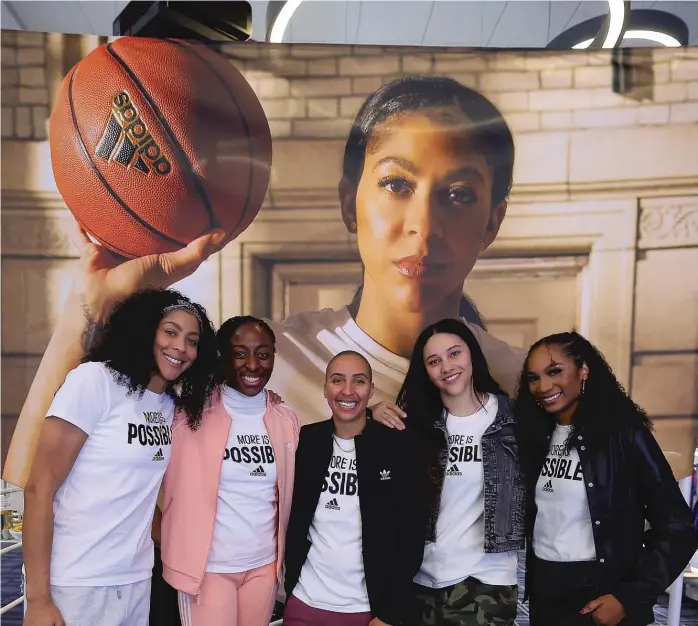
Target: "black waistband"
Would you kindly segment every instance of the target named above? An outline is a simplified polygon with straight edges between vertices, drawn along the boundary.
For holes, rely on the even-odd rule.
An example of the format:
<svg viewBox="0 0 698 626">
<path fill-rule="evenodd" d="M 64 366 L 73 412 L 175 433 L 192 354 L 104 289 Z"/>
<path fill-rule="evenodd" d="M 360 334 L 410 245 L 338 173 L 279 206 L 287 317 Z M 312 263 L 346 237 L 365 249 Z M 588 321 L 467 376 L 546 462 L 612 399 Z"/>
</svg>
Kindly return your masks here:
<svg viewBox="0 0 698 626">
<path fill-rule="evenodd" d="M 600 588 L 601 582 L 599 563 L 594 561 L 555 562 L 543 560 L 535 557 L 532 566 L 531 592 L 538 597 L 554 598 L 562 596 L 568 593 L 585 588 Z"/>
</svg>

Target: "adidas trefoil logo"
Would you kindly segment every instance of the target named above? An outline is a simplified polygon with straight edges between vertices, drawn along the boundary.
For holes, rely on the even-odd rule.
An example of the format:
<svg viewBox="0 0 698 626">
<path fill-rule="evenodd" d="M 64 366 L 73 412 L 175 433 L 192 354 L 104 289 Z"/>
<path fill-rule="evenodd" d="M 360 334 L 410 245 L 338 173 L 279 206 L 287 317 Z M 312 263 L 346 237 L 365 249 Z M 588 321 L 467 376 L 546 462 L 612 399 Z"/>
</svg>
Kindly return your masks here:
<svg viewBox="0 0 698 626">
<path fill-rule="evenodd" d="M 389 470 L 384 470 L 380 471 L 380 479 L 381 481 L 385 480 L 389 480 L 391 479 Z"/>
<path fill-rule="evenodd" d="M 542 489 L 543 491 L 552 493 L 555 491 L 554 490 L 552 486 L 552 480 L 549 480 L 543 487 Z"/>
<path fill-rule="evenodd" d="M 261 464 L 258 468 L 250 473 L 250 476 L 266 476 L 266 474 Z"/>
<path fill-rule="evenodd" d="M 446 476 L 460 476 L 463 474 L 459 470 L 456 464 L 453 464 L 446 472 Z"/>
<path fill-rule="evenodd" d="M 325 506 L 325 508 L 333 510 L 340 510 L 340 506 L 339 506 L 336 498 L 334 498 L 328 502 Z"/>
<path fill-rule="evenodd" d="M 152 458 L 153 461 L 164 461 L 164 455 L 161 447 L 155 454 Z"/>
</svg>

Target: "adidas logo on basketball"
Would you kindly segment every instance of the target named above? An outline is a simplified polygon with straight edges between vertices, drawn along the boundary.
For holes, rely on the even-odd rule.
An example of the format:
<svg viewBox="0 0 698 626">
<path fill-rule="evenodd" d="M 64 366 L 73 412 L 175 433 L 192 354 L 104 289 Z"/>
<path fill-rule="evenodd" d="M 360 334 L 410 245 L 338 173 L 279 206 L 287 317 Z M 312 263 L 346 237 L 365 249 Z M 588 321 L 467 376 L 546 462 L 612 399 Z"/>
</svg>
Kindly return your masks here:
<svg viewBox="0 0 698 626">
<path fill-rule="evenodd" d="M 135 105 L 126 91 L 122 91 L 114 97 L 112 104 L 112 112 L 106 127 L 96 148 L 96 155 L 106 160 L 111 160 L 126 167 L 130 167 L 145 174 L 151 171 L 159 175 L 166 175 L 172 170 L 171 165 L 155 140 L 149 132 L 145 123 L 141 118 Z"/>
</svg>

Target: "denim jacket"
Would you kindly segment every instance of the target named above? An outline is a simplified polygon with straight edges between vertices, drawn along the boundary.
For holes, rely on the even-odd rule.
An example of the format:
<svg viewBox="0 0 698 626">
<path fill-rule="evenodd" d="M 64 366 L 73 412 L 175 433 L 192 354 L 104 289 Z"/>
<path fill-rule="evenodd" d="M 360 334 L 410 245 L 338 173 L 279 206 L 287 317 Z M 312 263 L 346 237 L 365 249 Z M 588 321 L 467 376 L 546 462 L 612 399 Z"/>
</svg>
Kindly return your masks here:
<svg viewBox="0 0 698 626">
<path fill-rule="evenodd" d="M 526 501 L 526 492 L 515 433 L 515 421 L 509 399 L 505 396 L 498 396 L 498 409 L 494 420 L 484 433 L 481 440 L 484 478 L 484 524 L 485 530 L 484 553 L 499 553 L 525 549 L 525 535 L 524 528 Z M 427 463 L 431 489 L 430 512 L 427 534 L 427 540 L 433 543 L 436 539 L 436 525 L 440 509 L 441 497 L 449 453 L 446 423 L 446 411 L 434 425 L 436 449 L 432 448 Z"/>
</svg>

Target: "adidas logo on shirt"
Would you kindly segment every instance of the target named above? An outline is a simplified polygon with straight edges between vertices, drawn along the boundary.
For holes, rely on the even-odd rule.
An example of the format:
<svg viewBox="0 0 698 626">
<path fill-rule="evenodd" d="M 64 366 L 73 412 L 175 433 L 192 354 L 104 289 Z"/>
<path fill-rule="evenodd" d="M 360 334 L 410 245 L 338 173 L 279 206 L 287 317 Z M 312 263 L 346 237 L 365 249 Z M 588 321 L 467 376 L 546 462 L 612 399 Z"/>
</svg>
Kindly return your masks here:
<svg viewBox="0 0 698 626">
<path fill-rule="evenodd" d="M 463 473 L 459 471 L 457 464 L 453 464 L 446 472 L 446 476 L 461 476 L 462 474 Z"/>
<path fill-rule="evenodd" d="M 262 466 L 259 466 L 258 468 L 250 473 L 250 476 L 261 476 L 265 477 L 267 475 L 266 474 Z"/>
<path fill-rule="evenodd" d="M 154 461 L 163 461 L 164 459 L 164 455 L 161 447 L 155 454 L 152 459 Z"/>
<path fill-rule="evenodd" d="M 340 510 L 340 506 L 339 506 L 336 498 L 335 498 L 331 500 L 325 505 L 325 508 L 335 510 Z"/>
<path fill-rule="evenodd" d="M 543 491 L 554 493 L 554 490 L 552 486 L 552 482 L 550 479 L 542 488 Z"/>
</svg>

